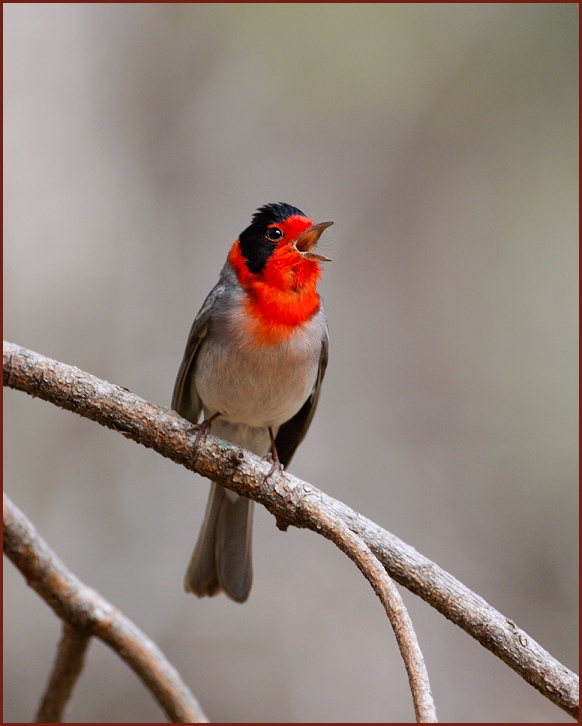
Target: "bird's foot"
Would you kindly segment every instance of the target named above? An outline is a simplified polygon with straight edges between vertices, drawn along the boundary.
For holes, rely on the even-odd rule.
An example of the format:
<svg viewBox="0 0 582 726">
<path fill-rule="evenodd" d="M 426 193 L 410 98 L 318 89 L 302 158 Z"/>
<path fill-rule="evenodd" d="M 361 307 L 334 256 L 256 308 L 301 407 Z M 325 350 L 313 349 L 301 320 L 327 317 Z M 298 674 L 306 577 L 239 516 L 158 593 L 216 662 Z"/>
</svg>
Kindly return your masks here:
<svg viewBox="0 0 582 726">
<path fill-rule="evenodd" d="M 262 483 L 266 483 L 276 470 L 279 474 L 283 472 L 284 468 L 278 458 L 273 457 L 272 453 L 270 451 L 264 458 L 265 461 L 272 463 L 271 468 L 265 476 Z"/>
<path fill-rule="evenodd" d="M 269 427 L 268 431 L 270 439 L 271 451 L 264 457 L 266 461 L 271 461 L 272 465 L 269 471 L 263 480 L 265 484 L 272 475 L 276 470 L 280 473 L 282 472 L 284 467 L 279 460 L 276 447 L 275 438 L 271 427 Z"/>
<path fill-rule="evenodd" d="M 199 452 L 199 447 L 201 442 L 205 443 L 212 423 L 220 414 L 216 413 L 209 418 L 204 420 L 201 422 L 196 424 L 192 424 L 188 430 L 188 434 L 196 433 L 192 447 L 194 452 L 194 459 L 193 463 L 197 460 Z"/>
</svg>

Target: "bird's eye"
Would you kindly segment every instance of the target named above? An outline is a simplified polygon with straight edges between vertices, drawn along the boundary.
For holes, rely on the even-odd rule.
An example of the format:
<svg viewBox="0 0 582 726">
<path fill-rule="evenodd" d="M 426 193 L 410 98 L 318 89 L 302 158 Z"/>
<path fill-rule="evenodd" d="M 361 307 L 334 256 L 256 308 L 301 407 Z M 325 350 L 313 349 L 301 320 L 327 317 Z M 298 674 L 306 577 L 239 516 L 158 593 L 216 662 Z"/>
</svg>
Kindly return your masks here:
<svg viewBox="0 0 582 726">
<path fill-rule="evenodd" d="M 267 230 L 266 235 L 267 238 L 272 241 L 275 241 L 279 239 L 283 236 L 283 232 L 277 227 L 272 227 Z"/>
</svg>

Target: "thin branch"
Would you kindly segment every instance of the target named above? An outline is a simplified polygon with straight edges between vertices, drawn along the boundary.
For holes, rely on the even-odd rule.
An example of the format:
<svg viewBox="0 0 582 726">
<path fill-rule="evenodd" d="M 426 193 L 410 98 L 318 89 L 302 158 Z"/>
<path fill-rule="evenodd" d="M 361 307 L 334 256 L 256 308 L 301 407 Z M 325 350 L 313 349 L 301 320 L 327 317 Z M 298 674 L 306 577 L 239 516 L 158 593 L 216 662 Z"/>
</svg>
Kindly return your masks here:
<svg viewBox="0 0 582 726">
<path fill-rule="evenodd" d="M 58 646 L 57 653 L 49 679 L 46 690 L 41 702 L 35 721 L 39 723 L 62 723 L 64 711 L 72 693 L 73 688 L 82 671 L 85 655 L 92 635 L 85 630 L 80 629 L 67 622 L 63 622 L 62 635 Z"/>
<path fill-rule="evenodd" d="M 404 661 L 412 694 L 416 719 L 420 723 L 437 723 L 436 711 L 430 686 L 428 673 L 409 614 L 394 583 L 379 561 L 360 537 L 350 530 L 346 524 L 328 516 L 322 516 L 320 533 L 335 543 L 358 567 L 372 586 L 382 603 L 393 628 L 399 649 Z"/>
<path fill-rule="evenodd" d="M 4 535 L 4 552 L 21 572 L 29 584 L 50 606 L 61 619 L 80 631 L 99 638 L 113 649 L 134 671 L 154 696 L 170 720 L 177 723 L 189 723 L 208 722 L 206 717 L 196 700 L 173 667 L 168 662 L 158 647 L 127 618 L 96 592 L 77 579 L 54 554 L 21 511 L 4 495 L 3 513 Z"/>
<path fill-rule="evenodd" d="M 378 525 L 312 486 L 287 473 L 264 480 L 268 465 L 253 455 L 210 435 L 196 447 L 190 424 L 169 409 L 156 406 L 119 387 L 96 378 L 75 368 L 6 342 L 4 346 L 4 384 L 89 418 L 115 430 L 172 460 L 264 505 L 276 518 L 279 526 L 283 529 L 290 525 L 309 528 L 317 532 L 321 526 L 318 517 L 322 511 L 335 516 L 358 534 L 394 579 L 430 604 L 500 658 L 543 695 L 577 719 L 579 706 L 579 678 L 554 658 L 525 632 L 448 573 Z"/>
</svg>

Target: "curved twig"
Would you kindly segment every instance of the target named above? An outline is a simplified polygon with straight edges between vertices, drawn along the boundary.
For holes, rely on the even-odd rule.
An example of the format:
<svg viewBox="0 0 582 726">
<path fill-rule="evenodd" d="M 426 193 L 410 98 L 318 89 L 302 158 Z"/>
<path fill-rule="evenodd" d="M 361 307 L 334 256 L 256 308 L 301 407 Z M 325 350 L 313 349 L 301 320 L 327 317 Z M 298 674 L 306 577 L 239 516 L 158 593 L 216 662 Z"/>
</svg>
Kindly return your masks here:
<svg viewBox="0 0 582 726">
<path fill-rule="evenodd" d="M 95 591 L 85 585 L 73 575 L 69 571 L 38 534 L 23 513 L 4 494 L 3 513 L 4 535 L 4 552 L 21 572 L 29 584 L 50 606 L 63 621 L 80 631 L 99 638 L 113 649 L 138 675 L 172 722 L 187 723 L 208 722 L 206 717 L 193 695 L 156 645 L 127 618 Z M 69 644 L 62 644 L 62 649 L 69 649 Z M 70 682 L 71 688 L 74 683 L 75 675 Z"/>
<path fill-rule="evenodd" d="M 64 711 L 76 682 L 82 670 L 86 652 L 90 642 L 91 633 L 75 626 L 65 621 L 62 628 L 62 635 L 58 646 L 57 653 L 45 692 L 40 704 L 35 721 L 39 723 L 62 723 Z"/>
<path fill-rule="evenodd" d="M 114 429 L 170 459 L 264 505 L 277 519 L 279 526 L 293 525 L 318 531 L 320 511 L 332 512 L 363 540 L 393 578 L 433 606 L 499 657 L 529 683 L 574 718 L 578 718 L 579 686 L 578 677 L 558 661 L 515 624 L 445 571 L 393 535 L 338 501 L 288 473 L 265 480 L 267 464 L 253 455 L 210 435 L 196 448 L 189 423 L 169 409 L 156 406 L 119 387 L 72 367 L 6 342 L 4 346 L 4 384 L 42 398 Z M 313 505 L 310 512 L 306 506 L 307 500 Z"/>
<path fill-rule="evenodd" d="M 320 520 L 322 525 L 320 533 L 332 541 L 356 564 L 373 588 L 383 605 L 394 631 L 399 649 L 404 661 L 412 694 L 417 723 L 437 723 L 435 704 L 431 691 L 428 673 L 409 614 L 394 583 L 379 561 L 362 539 L 340 520 L 324 514 Z"/>
</svg>

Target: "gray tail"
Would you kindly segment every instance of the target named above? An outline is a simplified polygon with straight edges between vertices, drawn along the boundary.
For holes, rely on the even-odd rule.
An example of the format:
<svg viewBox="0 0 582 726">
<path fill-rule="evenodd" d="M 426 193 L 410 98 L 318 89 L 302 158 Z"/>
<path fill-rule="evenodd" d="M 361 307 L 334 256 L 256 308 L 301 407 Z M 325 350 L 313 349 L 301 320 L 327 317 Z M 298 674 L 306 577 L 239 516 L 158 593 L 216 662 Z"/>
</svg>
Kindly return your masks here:
<svg viewBox="0 0 582 726">
<path fill-rule="evenodd" d="M 248 598 L 252 583 L 252 527 L 253 501 L 225 490 L 222 486 L 212 483 L 204 520 L 200 533 L 185 576 L 184 585 L 186 592 L 192 592 L 200 597 L 214 595 L 222 590 L 235 601 L 243 602 Z"/>
</svg>

